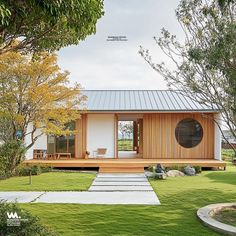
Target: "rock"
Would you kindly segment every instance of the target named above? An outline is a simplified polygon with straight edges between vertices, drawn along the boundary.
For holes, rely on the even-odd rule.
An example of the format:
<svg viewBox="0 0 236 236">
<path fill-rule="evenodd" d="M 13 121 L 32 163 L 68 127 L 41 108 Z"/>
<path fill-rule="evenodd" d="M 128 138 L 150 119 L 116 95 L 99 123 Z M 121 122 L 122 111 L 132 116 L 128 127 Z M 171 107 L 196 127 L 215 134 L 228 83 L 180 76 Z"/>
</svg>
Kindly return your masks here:
<svg viewBox="0 0 236 236">
<path fill-rule="evenodd" d="M 182 172 L 178 170 L 170 170 L 167 172 L 167 176 L 170 177 L 176 177 L 182 176 L 186 175 Z"/>
<path fill-rule="evenodd" d="M 190 166 L 186 166 L 184 169 L 184 173 L 189 176 L 193 176 L 196 175 L 196 172 L 194 168 Z"/>
<path fill-rule="evenodd" d="M 164 173 L 159 174 L 155 172 L 145 171 L 145 175 L 148 177 L 150 177 L 154 179 L 166 179 L 166 176 L 168 176 Z"/>
<path fill-rule="evenodd" d="M 166 179 L 167 176 L 166 173 L 154 173 L 153 176 L 155 179 Z"/>
<path fill-rule="evenodd" d="M 153 177 L 153 172 L 147 170 L 146 172 L 145 170 L 145 175 L 148 177 Z"/>
<path fill-rule="evenodd" d="M 165 173 L 165 169 L 161 164 L 157 164 L 155 170 L 156 173 L 161 173 L 159 174 Z"/>
</svg>

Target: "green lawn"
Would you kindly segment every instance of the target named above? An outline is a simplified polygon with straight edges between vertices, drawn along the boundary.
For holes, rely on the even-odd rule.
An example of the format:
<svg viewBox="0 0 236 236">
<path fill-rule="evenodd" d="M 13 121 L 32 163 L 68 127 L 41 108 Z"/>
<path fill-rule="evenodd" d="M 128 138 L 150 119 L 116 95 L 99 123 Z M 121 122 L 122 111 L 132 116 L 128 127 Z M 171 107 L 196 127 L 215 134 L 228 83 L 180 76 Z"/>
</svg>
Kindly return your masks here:
<svg viewBox="0 0 236 236">
<path fill-rule="evenodd" d="M 58 191 L 73 190 L 78 191 L 87 190 L 90 186 L 96 174 L 84 173 L 62 172 L 50 172 L 48 173 L 44 173 L 40 175 L 36 175 L 32 176 L 32 183 L 33 184 L 29 185 L 29 176 L 19 177 L 14 177 L 4 180 L 0 180 L 0 191 Z"/>
<path fill-rule="evenodd" d="M 131 139 L 119 139 L 118 142 L 118 150 L 121 151 L 133 151 L 133 140 Z"/>
<path fill-rule="evenodd" d="M 99 235 L 103 236 L 116 235 L 129 236 L 133 235 L 150 236 L 154 235 L 163 236 L 185 236 L 194 235 L 199 236 L 220 235 L 202 225 L 196 216 L 197 209 L 206 205 L 214 203 L 227 202 L 236 202 L 236 167 L 232 166 L 228 166 L 226 171 L 211 171 L 205 172 L 198 176 L 170 178 L 166 180 L 151 180 L 151 183 L 155 190 L 161 202 L 161 206 L 103 205 L 87 205 L 65 204 L 20 204 L 26 209 L 39 216 L 42 222 L 52 228 L 61 235 L 75 236 L 92 235 Z"/>
</svg>

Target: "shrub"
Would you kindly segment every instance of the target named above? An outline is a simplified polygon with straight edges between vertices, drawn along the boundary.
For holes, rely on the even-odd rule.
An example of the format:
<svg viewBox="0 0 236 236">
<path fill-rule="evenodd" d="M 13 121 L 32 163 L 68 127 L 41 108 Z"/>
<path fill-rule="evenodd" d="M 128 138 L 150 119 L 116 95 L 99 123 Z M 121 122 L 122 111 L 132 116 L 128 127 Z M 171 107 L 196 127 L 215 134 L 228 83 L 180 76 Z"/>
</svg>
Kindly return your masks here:
<svg viewBox="0 0 236 236">
<path fill-rule="evenodd" d="M 31 175 L 40 175 L 41 173 L 41 167 L 36 165 L 32 166 L 28 166 L 23 164 L 21 165 L 19 165 L 16 169 L 15 175 L 16 174 L 18 176 L 28 176 L 30 173 L 31 171 Z"/>
<path fill-rule="evenodd" d="M 8 203 L 4 201 L 0 200 L 0 235 L 15 236 L 46 236 L 56 236 L 56 233 L 55 233 L 42 225 L 39 221 L 39 218 L 32 215 L 27 211 L 23 210 L 15 203 Z M 19 226 L 8 226 L 7 224 L 7 220 L 8 218 L 7 213 L 13 213 L 13 215 L 16 211 L 17 215 L 21 217 Z"/>
<path fill-rule="evenodd" d="M 15 174 L 18 176 L 28 176 L 30 172 L 31 167 L 24 164 L 20 164 L 16 169 Z"/>
<path fill-rule="evenodd" d="M 41 164 L 40 166 L 41 168 L 41 172 L 43 173 L 50 172 L 54 169 L 53 168 L 52 166 L 44 165 Z"/>
<path fill-rule="evenodd" d="M 35 165 L 31 167 L 31 174 L 34 175 L 40 175 L 42 172 L 41 167 L 37 165 Z"/>
<path fill-rule="evenodd" d="M 155 170 L 155 166 L 151 165 L 149 165 L 147 169 L 148 171 L 153 172 Z"/>
<path fill-rule="evenodd" d="M 227 161 L 232 161 L 234 158 L 234 151 L 231 149 L 222 149 L 222 160 Z"/>
<path fill-rule="evenodd" d="M 174 165 L 172 166 L 166 167 L 166 171 L 173 170 L 177 170 L 183 172 L 184 170 L 184 166 Z"/>
<path fill-rule="evenodd" d="M 26 150 L 24 144 L 20 141 L 12 140 L 10 141 L 5 143 L 1 145 L 0 150 L 0 174 L 1 178 L 7 178 L 13 175 L 17 166 L 23 161 Z"/>
<path fill-rule="evenodd" d="M 31 175 L 40 175 L 42 173 L 50 172 L 52 171 L 52 167 L 44 165 L 35 165 L 31 166 L 23 164 L 20 164 L 16 169 L 16 175 L 21 176 L 28 176 L 30 173 L 31 170 Z"/>
<path fill-rule="evenodd" d="M 201 173 L 202 171 L 202 167 L 198 166 L 193 166 L 194 170 L 195 168 L 196 173 Z"/>
</svg>

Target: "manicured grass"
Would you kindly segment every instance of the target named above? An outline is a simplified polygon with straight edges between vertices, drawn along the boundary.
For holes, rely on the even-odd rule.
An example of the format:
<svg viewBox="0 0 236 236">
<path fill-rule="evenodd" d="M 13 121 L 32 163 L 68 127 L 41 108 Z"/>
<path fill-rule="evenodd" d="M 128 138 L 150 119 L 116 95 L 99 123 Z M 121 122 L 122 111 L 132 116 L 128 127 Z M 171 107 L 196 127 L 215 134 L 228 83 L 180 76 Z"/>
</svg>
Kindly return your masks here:
<svg viewBox="0 0 236 236">
<path fill-rule="evenodd" d="M 206 227 L 197 219 L 196 214 L 197 209 L 209 204 L 225 202 L 235 202 L 236 190 L 236 167 L 230 165 L 226 171 L 211 171 L 205 172 L 198 176 L 170 178 L 166 180 L 150 180 L 161 202 L 161 206 L 115 205 L 87 205 L 65 204 L 22 204 L 23 207 L 39 217 L 43 223 L 49 226 L 61 235 L 71 236 L 80 235 L 99 235 L 103 236 L 114 235 L 130 236 L 137 235 L 148 236 L 152 235 L 165 236 L 175 236 L 179 235 L 184 236 L 197 236 L 220 235 Z"/>
<path fill-rule="evenodd" d="M 232 161 L 232 157 L 234 156 L 234 151 L 231 149 L 222 149 L 222 159 L 226 161 Z"/>
<path fill-rule="evenodd" d="M 131 139 L 119 139 L 118 142 L 118 150 L 121 151 L 132 151 L 133 149 L 133 140 Z"/>
<path fill-rule="evenodd" d="M 217 214 L 213 217 L 217 220 L 223 223 L 231 225 L 236 226 L 236 209 L 225 209 L 221 211 L 217 213 Z"/>
<path fill-rule="evenodd" d="M 73 190 L 78 191 L 87 190 L 91 184 L 96 174 L 84 173 L 62 172 L 50 172 L 48 173 L 44 173 L 40 175 L 36 175 L 32 176 L 32 183 L 33 184 L 29 185 L 29 176 L 19 177 L 14 177 L 4 180 L 0 180 L 0 191 L 58 191 Z"/>
</svg>

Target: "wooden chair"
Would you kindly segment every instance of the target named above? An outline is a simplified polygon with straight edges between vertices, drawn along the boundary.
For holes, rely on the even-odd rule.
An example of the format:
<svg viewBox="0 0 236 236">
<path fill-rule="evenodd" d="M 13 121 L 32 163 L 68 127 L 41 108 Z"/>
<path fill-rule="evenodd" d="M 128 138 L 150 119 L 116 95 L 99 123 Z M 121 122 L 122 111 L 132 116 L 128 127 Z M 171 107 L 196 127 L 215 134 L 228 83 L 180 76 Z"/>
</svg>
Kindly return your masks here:
<svg viewBox="0 0 236 236">
<path fill-rule="evenodd" d="M 107 148 L 99 148 L 95 151 L 93 151 L 93 157 L 97 158 L 101 157 L 99 158 L 105 157 L 107 150 Z"/>
<path fill-rule="evenodd" d="M 56 159 L 55 154 L 53 153 L 48 154 L 46 155 L 46 159 L 50 160 L 51 159 Z"/>
<path fill-rule="evenodd" d="M 46 158 L 46 154 L 47 150 L 41 149 L 34 149 L 33 152 L 33 159 L 45 159 Z"/>
</svg>

